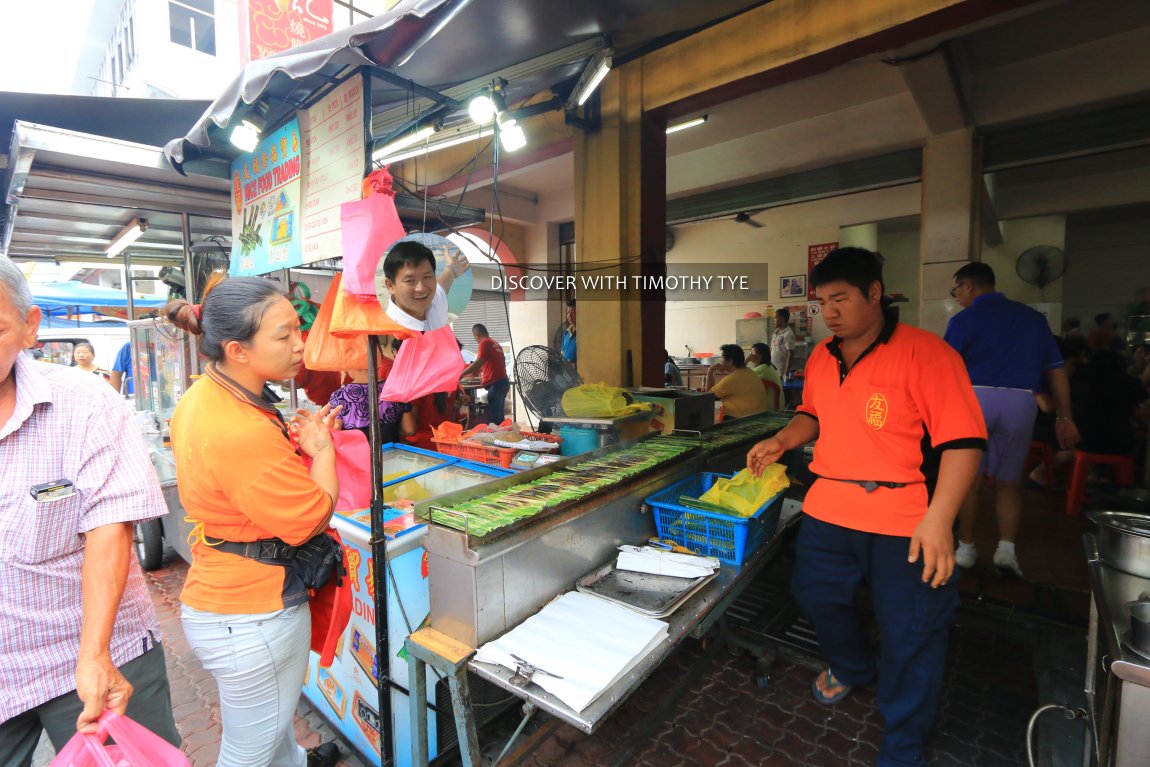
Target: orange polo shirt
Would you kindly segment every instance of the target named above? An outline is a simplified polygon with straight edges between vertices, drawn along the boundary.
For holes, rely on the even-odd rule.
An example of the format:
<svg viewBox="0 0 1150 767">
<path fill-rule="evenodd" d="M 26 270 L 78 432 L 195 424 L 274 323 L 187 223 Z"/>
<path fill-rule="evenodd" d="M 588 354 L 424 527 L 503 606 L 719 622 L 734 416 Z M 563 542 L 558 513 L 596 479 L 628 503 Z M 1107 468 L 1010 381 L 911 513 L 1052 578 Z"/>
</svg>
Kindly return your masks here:
<svg viewBox="0 0 1150 767">
<path fill-rule="evenodd" d="M 806 365 L 803 400 L 798 412 L 817 418 L 820 426 L 810 470 L 819 477 L 804 499 L 803 511 L 816 519 L 859 531 L 909 537 L 928 509 L 928 496 L 924 472 L 924 441 L 937 451 L 955 448 L 986 449 L 986 426 L 961 357 L 940 336 L 890 320 L 875 343 L 845 373 L 837 352 L 842 340 L 833 338 L 818 345 Z M 837 480 L 901 483 L 904 487 L 879 487 L 871 492 L 859 485 Z"/>
<path fill-rule="evenodd" d="M 210 538 L 244 543 L 275 536 L 294 546 L 304 542 L 326 528 L 333 509 L 328 494 L 314 481 L 288 437 L 276 408 L 221 373 L 213 363 L 208 366 L 207 374 L 192 385 L 178 403 L 170 424 L 180 497 L 187 516 L 203 523 L 203 533 Z M 193 560 L 180 599 L 194 609 L 225 614 L 272 612 L 307 600 L 306 591 L 294 590 L 284 597 L 284 568 L 216 550 L 199 540 L 192 545 Z"/>
</svg>

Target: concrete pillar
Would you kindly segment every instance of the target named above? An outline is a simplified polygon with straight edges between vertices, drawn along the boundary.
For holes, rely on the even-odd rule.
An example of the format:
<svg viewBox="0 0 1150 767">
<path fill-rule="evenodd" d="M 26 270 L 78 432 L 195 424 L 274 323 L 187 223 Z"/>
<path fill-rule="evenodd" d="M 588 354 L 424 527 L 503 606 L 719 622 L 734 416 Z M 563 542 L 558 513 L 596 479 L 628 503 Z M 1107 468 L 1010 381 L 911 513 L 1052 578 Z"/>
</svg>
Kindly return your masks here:
<svg viewBox="0 0 1150 767">
<path fill-rule="evenodd" d="M 980 148 L 973 130 L 964 129 L 929 137 L 923 151 L 923 167 L 920 246 L 921 280 L 920 327 L 942 334 L 955 307 L 949 296 L 953 274 L 963 263 L 979 260 L 981 251 L 980 220 L 982 180 Z"/>
<path fill-rule="evenodd" d="M 585 381 L 623 385 L 662 385 L 663 349 L 665 320 L 663 291 L 639 291 L 636 277 L 665 274 L 665 243 L 666 157 L 665 120 L 643 111 L 641 62 L 633 62 L 613 71 L 601 87 L 601 129 L 575 137 L 575 222 L 578 247 L 577 335 L 579 372 Z M 603 285 L 598 290 L 585 287 L 594 280 Z"/>
<path fill-rule="evenodd" d="M 839 247 L 859 247 L 873 251 L 878 250 L 878 226 L 876 222 L 841 227 L 839 235 Z"/>
</svg>

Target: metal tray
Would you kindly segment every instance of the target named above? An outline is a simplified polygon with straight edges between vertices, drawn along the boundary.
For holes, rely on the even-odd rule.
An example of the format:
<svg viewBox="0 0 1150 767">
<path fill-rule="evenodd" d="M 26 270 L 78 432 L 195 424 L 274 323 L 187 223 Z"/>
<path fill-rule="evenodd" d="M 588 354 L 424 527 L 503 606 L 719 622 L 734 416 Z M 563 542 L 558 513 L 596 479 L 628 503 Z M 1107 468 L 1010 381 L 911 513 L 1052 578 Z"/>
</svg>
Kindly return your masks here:
<svg viewBox="0 0 1150 767">
<path fill-rule="evenodd" d="M 611 561 L 575 582 L 578 591 L 624 606 L 649 617 L 662 618 L 671 614 L 701 588 L 717 576 L 719 571 L 693 579 L 643 573 L 616 569 L 615 561 Z"/>
</svg>

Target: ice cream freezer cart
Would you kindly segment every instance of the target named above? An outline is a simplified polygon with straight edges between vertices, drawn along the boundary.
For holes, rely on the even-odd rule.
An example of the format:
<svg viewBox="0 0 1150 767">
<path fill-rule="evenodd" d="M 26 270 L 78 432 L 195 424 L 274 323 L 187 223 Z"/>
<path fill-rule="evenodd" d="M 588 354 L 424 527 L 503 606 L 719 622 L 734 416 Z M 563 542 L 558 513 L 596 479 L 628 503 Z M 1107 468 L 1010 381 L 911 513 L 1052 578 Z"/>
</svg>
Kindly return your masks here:
<svg viewBox="0 0 1150 767">
<path fill-rule="evenodd" d="M 400 445 L 383 445 L 383 494 L 389 505 L 382 516 L 386 538 L 387 595 L 381 599 L 374 592 L 370 509 L 337 512 L 332 524 L 339 532 L 347 551 L 352 587 L 352 615 L 330 667 L 319 668 L 317 653 L 311 655 L 304 693 L 322 715 L 332 724 L 369 764 L 409 764 L 411 749 L 407 692 L 408 680 L 404 640 L 410 633 L 427 624 L 430 610 L 427 555 L 423 547 L 427 527 L 415 521 L 411 512 L 414 503 L 465 490 L 513 473 L 507 470 Z M 392 754 L 380 755 L 381 725 L 377 703 L 380 678 L 375 642 L 377 610 L 386 610 L 388 671 L 385 682 L 390 684 L 393 741 Z M 434 676 L 427 686 L 428 702 L 435 707 L 436 693 Z M 432 734 L 431 751 L 436 754 L 438 744 Z"/>
</svg>

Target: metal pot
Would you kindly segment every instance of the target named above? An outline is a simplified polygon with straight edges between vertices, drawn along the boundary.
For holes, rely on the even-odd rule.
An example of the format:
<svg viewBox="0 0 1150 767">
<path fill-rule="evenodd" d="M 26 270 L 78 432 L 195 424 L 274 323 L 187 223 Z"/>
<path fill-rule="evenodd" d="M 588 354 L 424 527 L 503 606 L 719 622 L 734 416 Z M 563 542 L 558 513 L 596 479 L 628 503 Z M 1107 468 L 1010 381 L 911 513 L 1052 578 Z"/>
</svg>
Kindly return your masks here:
<svg viewBox="0 0 1150 767">
<path fill-rule="evenodd" d="M 1102 562 L 1112 567 L 1140 577 L 1150 578 L 1150 516 L 1131 512 L 1119 511 L 1096 511 L 1088 513 L 1088 517 L 1098 528 L 1098 550 Z"/>
<path fill-rule="evenodd" d="M 1150 655 L 1150 601 L 1136 601 L 1128 603 L 1131 622 L 1131 627 L 1128 639 L 1130 644 L 1143 655 Z"/>
</svg>

